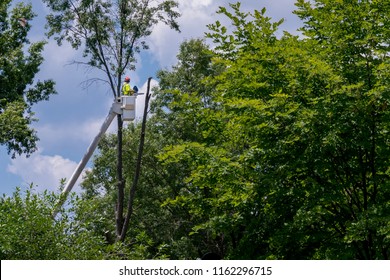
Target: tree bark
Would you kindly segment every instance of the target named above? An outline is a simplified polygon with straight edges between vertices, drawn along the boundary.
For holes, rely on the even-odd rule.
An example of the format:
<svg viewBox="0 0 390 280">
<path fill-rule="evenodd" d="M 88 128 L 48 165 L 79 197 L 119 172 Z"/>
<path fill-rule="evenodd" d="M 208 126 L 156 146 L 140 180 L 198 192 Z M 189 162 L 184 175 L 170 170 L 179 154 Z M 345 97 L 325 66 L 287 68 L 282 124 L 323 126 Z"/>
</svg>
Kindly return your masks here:
<svg viewBox="0 0 390 280">
<path fill-rule="evenodd" d="M 116 169 L 117 177 L 117 192 L 118 198 L 117 196 L 116 213 L 116 230 L 117 240 L 120 239 L 123 226 L 123 222 L 124 218 L 123 219 L 124 199 L 124 193 L 125 183 L 123 177 L 123 135 L 122 131 L 123 127 L 123 122 L 121 116 L 122 115 L 118 115 L 117 120 L 118 120 L 117 143 L 117 171 Z"/>
<path fill-rule="evenodd" d="M 129 224 L 133 211 L 134 204 L 134 200 L 136 192 L 141 171 L 141 166 L 144 147 L 145 137 L 146 125 L 148 109 L 149 101 L 151 96 L 150 91 L 150 83 L 152 78 L 150 76 L 148 80 L 147 90 L 145 98 L 145 102 L 144 111 L 141 130 L 140 141 L 135 171 L 133 180 L 132 185 L 130 189 L 129 198 L 127 208 L 127 214 L 123 226 L 120 238 L 119 240 L 123 242 L 125 240 L 127 231 L 129 226 Z"/>
</svg>

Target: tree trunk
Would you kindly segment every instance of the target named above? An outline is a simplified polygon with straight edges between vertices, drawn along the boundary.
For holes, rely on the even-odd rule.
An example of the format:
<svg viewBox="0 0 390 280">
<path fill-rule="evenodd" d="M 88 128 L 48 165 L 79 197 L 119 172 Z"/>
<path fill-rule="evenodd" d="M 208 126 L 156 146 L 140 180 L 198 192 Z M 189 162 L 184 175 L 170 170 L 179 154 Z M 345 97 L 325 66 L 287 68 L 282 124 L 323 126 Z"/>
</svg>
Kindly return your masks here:
<svg viewBox="0 0 390 280">
<path fill-rule="evenodd" d="M 130 191 L 128 203 L 127 208 L 127 214 L 123 226 L 120 238 L 119 240 L 123 242 L 125 239 L 131 217 L 133 212 L 134 200 L 139 179 L 141 170 L 141 166 L 143 153 L 145 139 L 145 135 L 147 116 L 149 101 L 151 96 L 150 91 L 150 83 L 152 78 L 150 77 L 148 80 L 147 93 L 146 91 L 144 111 L 141 130 L 140 141 L 135 171 L 134 177 Z"/>
<path fill-rule="evenodd" d="M 123 225 L 124 217 L 123 219 L 124 199 L 124 193 L 125 183 L 123 177 L 123 149 L 122 145 L 123 141 L 123 135 L 122 131 L 123 127 L 123 123 L 121 115 L 118 115 L 117 120 L 118 120 L 117 143 L 117 171 L 116 169 L 117 175 L 117 189 L 118 193 L 116 209 L 116 230 L 117 240 L 121 239 L 122 228 L 123 230 Z"/>
</svg>

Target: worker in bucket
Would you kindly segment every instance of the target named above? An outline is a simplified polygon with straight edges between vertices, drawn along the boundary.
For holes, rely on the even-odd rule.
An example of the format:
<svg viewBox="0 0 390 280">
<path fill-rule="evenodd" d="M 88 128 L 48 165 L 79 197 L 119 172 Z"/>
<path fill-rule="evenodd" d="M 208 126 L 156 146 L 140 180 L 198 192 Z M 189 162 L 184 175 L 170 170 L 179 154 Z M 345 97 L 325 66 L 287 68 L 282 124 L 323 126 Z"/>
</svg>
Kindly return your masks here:
<svg viewBox="0 0 390 280">
<path fill-rule="evenodd" d="M 130 77 L 128 76 L 126 76 L 124 80 L 124 82 L 122 88 L 122 94 L 125 95 L 132 95 L 138 92 L 138 89 L 135 85 L 132 90 L 130 86 Z"/>
</svg>

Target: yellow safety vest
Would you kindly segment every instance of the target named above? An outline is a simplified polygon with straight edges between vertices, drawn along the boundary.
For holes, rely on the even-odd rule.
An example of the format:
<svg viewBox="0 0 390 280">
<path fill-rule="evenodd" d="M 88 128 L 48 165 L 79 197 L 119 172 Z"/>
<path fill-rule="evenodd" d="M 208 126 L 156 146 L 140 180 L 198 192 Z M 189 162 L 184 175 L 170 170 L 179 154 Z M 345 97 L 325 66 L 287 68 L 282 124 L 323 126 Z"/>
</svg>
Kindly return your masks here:
<svg viewBox="0 0 390 280">
<path fill-rule="evenodd" d="M 122 94 L 125 95 L 130 95 L 134 93 L 134 90 L 132 90 L 129 83 L 124 82 L 122 88 Z"/>
</svg>

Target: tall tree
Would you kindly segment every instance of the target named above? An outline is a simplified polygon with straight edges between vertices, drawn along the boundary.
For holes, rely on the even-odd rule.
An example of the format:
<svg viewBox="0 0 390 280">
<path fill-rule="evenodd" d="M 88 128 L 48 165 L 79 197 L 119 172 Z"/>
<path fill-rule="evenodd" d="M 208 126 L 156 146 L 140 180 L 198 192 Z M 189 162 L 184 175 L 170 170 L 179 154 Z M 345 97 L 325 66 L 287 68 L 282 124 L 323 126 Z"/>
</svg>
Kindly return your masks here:
<svg viewBox="0 0 390 280">
<path fill-rule="evenodd" d="M 10 11 L 10 6 L 11 0 L 2 0 L 0 3 L 0 112 L 0 145 L 6 145 L 10 154 L 14 157 L 18 154 L 25 153 L 27 156 L 36 150 L 36 143 L 38 139 L 36 132 L 30 126 L 35 119 L 32 110 L 32 105 L 44 100 L 48 100 L 51 94 L 55 94 L 54 83 L 52 80 L 34 82 L 34 79 L 43 61 L 42 53 L 45 43 L 44 41 L 30 43 L 28 37 L 28 33 L 31 27 L 29 21 L 33 19 L 36 15 L 32 12 L 32 6 L 20 3 L 18 4 Z"/>
<path fill-rule="evenodd" d="M 203 40 L 197 39 L 193 39 L 184 42 L 180 45 L 180 49 L 177 56 L 178 62 L 171 70 L 162 70 L 158 72 L 157 77 L 159 80 L 159 87 L 155 92 L 155 100 L 152 107 L 154 117 L 153 121 L 161 124 L 160 128 L 160 132 L 166 139 L 175 139 L 173 143 L 179 139 L 186 141 L 194 141 L 200 137 L 200 123 L 198 123 L 198 113 L 203 112 L 199 109 L 207 108 L 211 110 L 216 106 L 213 102 L 213 92 L 214 88 L 207 85 L 202 81 L 208 77 L 214 76 L 222 71 L 223 67 L 217 64 L 212 63 L 213 54 Z M 185 104 L 189 105 L 187 108 L 180 107 Z"/>
<path fill-rule="evenodd" d="M 167 147 L 159 158 L 168 166 L 180 165 L 184 167 L 184 177 L 175 198 L 167 200 L 170 205 L 186 209 L 195 223 L 192 235 L 213 236 L 221 241 L 220 251 L 225 257 L 305 259 L 316 258 L 345 259 L 389 259 L 388 222 L 389 177 L 388 112 L 389 94 L 385 85 L 388 81 L 388 5 L 378 1 L 328 1 L 298 1 L 298 13 L 305 21 L 305 40 L 286 34 L 279 38 L 275 34 L 280 22 L 272 23 L 263 10 L 246 13 L 241 12 L 239 4 L 231 5 L 232 12 L 223 7 L 219 11 L 231 20 L 233 32 L 218 22 L 210 26 L 210 36 L 217 45 L 214 61 L 224 64 L 226 70 L 208 82 L 215 85 L 214 99 L 218 110 L 197 109 L 192 124 L 205 124 L 199 131 L 199 136 Z M 177 98 L 176 111 L 191 112 L 197 99 Z M 186 97 L 185 93 L 177 92 L 177 96 Z"/>
<path fill-rule="evenodd" d="M 144 39 L 150 35 L 154 26 L 161 22 L 166 24 L 173 29 L 180 31 L 176 19 L 180 14 L 175 10 L 178 2 L 169 0 L 157 2 L 149 0 L 71 0 L 67 1 L 59 0 L 43 0 L 53 12 L 47 17 L 49 29 L 48 36 L 56 35 L 55 38 L 60 45 L 65 39 L 75 48 L 84 47 L 85 64 L 89 66 L 103 71 L 114 98 L 121 95 L 121 84 L 122 78 L 126 71 L 135 69 L 135 54 L 148 47 Z M 117 188 L 118 192 L 116 210 L 116 230 L 117 238 L 120 239 L 124 222 L 124 194 L 125 184 L 123 174 L 123 151 L 122 147 L 123 137 L 122 131 L 123 123 L 122 118 L 118 114 L 117 161 Z"/>
<path fill-rule="evenodd" d="M 390 96 L 387 87 L 390 44 L 389 30 L 390 3 L 386 1 L 344 1 L 320 0 L 312 2 L 301 0 L 297 2 L 298 9 L 296 13 L 304 22 L 303 33 L 313 45 L 313 49 L 330 65 L 338 76 L 341 86 L 330 94 L 324 97 L 323 106 L 324 119 L 327 123 L 318 123 L 323 129 L 317 135 L 322 143 L 321 149 L 317 149 L 311 156 L 325 159 L 321 163 L 318 161 L 312 165 L 311 173 L 313 181 L 326 189 L 329 200 L 323 207 L 329 214 L 339 218 L 334 224 L 334 228 L 344 239 L 357 258 L 367 259 L 390 258 L 390 245 L 388 238 L 389 208 L 387 204 L 390 194 L 388 184 L 390 177 L 388 166 L 389 153 L 388 136 L 389 112 L 387 108 Z"/>
</svg>

